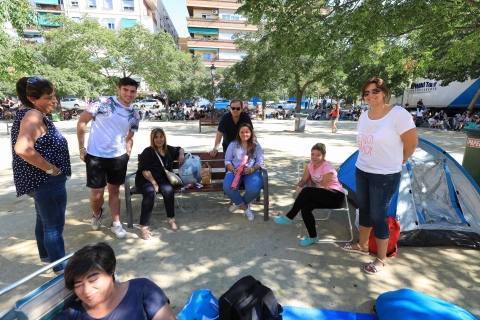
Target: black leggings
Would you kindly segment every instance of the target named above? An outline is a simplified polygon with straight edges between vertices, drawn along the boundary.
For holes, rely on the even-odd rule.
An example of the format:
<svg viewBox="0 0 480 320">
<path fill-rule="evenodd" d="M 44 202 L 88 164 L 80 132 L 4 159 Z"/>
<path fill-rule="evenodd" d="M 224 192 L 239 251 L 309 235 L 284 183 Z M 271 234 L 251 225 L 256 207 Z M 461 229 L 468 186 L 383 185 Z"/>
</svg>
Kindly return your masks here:
<svg viewBox="0 0 480 320">
<path fill-rule="evenodd" d="M 139 189 L 143 195 L 140 220 L 140 225 L 144 226 L 148 226 L 152 213 L 155 201 L 156 195 L 155 189 L 151 183 L 147 180 Z M 174 188 L 169 182 L 165 181 L 161 181 L 156 183 L 160 184 L 159 185 L 159 192 L 163 196 L 165 208 L 168 218 L 174 218 Z"/>
<path fill-rule="evenodd" d="M 300 210 L 301 210 L 303 220 L 308 231 L 309 237 L 313 238 L 317 236 L 315 221 L 312 211 L 315 209 L 326 208 L 333 209 L 342 207 L 344 200 L 344 194 L 336 190 L 329 190 L 321 188 L 309 187 L 304 187 L 297 197 L 291 210 L 286 215 L 288 218 L 293 220 Z"/>
</svg>

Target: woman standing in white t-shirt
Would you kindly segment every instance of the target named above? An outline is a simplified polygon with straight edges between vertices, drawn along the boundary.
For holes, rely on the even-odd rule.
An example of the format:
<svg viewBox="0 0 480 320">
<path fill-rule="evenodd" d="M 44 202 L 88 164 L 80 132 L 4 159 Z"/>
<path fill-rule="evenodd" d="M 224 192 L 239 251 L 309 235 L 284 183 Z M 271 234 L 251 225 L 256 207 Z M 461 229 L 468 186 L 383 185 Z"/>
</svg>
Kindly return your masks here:
<svg viewBox="0 0 480 320">
<path fill-rule="evenodd" d="M 384 80 L 378 77 L 372 77 L 362 85 L 362 98 L 369 106 L 368 111 L 362 113 L 359 119 L 357 140 L 359 151 L 356 167 L 356 193 L 359 209 L 359 242 L 345 245 L 344 249 L 357 252 L 368 253 L 368 240 L 373 227 L 378 250 L 376 259 L 365 265 L 362 269 L 369 274 L 375 274 L 385 266 L 389 236 L 389 230 L 387 220 L 387 212 L 389 204 L 399 185 L 402 166 L 413 153 L 417 144 L 417 134 L 415 125 L 410 114 L 402 107 L 389 105 L 390 92 Z"/>
</svg>

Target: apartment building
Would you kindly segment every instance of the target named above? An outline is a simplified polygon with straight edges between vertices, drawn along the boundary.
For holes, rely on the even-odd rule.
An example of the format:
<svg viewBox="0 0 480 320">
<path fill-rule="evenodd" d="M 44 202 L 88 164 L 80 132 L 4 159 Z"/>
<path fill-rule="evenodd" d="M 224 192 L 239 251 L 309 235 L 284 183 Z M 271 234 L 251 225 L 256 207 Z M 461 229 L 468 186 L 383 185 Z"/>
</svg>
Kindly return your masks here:
<svg viewBox="0 0 480 320">
<path fill-rule="evenodd" d="M 245 53 L 237 47 L 234 41 L 239 35 L 257 30 L 257 27 L 248 23 L 246 18 L 236 13 L 237 9 L 241 6 L 241 1 L 235 0 L 186 0 L 187 8 L 189 15 L 187 19 L 187 25 L 190 36 L 187 40 L 187 50 L 193 54 L 200 56 L 205 66 L 209 66 L 213 63 L 217 67 L 223 68 L 228 67 L 243 59 Z"/>
<path fill-rule="evenodd" d="M 37 24 L 40 29 L 59 27 L 61 24 L 49 18 L 55 16 L 64 15 L 74 20 L 79 20 L 85 16 L 95 19 L 102 25 L 109 29 L 116 30 L 129 27 L 140 24 L 152 32 L 157 32 L 162 31 L 170 33 L 178 45 L 178 35 L 165 8 L 161 0 L 31 0 L 32 5 L 37 14 Z M 38 31 L 32 30 L 27 30 L 26 36 L 32 38 L 36 35 L 40 36 Z"/>
</svg>

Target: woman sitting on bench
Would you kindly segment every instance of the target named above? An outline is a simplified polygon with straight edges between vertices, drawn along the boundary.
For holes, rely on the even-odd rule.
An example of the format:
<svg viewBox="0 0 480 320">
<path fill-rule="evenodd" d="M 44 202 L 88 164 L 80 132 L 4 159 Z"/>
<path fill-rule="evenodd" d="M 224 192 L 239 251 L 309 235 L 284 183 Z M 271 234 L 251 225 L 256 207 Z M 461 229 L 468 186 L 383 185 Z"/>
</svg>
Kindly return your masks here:
<svg viewBox="0 0 480 320">
<path fill-rule="evenodd" d="M 242 123 L 239 127 L 236 140 L 232 141 L 229 145 L 226 151 L 225 158 L 226 174 L 224 180 L 223 189 L 225 193 L 234 203 L 228 209 L 232 213 L 238 209 L 243 209 L 245 215 L 249 221 L 254 221 L 254 215 L 250 208 L 250 203 L 259 196 L 263 183 L 263 179 L 261 171 L 264 165 L 264 157 L 262 149 L 256 140 L 253 128 L 249 123 Z M 243 181 L 245 192 L 243 196 L 240 194 L 239 187 Z"/>
<path fill-rule="evenodd" d="M 88 245 L 77 251 L 70 259 L 65 269 L 64 275 L 66 288 L 72 290 L 78 299 L 55 318 L 56 320 L 71 319 L 83 320 L 98 319 L 108 320 L 119 319 L 138 319 L 171 320 L 175 319 L 169 300 L 161 288 L 151 281 L 145 278 L 138 278 L 123 282 L 117 282 L 114 275 L 116 264 L 116 258 L 113 250 L 107 243 L 99 243 L 94 245 Z"/>
<path fill-rule="evenodd" d="M 171 171 L 173 166 L 173 161 L 177 160 L 182 164 L 184 160 L 184 150 L 180 147 L 173 147 L 167 144 L 167 139 L 164 130 L 160 128 L 155 128 L 151 131 L 150 138 L 150 146 L 146 148 L 139 156 L 138 170 L 136 174 L 135 183 L 137 188 L 143 195 L 140 220 L 141 235 L 142 239 L 147 240 L 151 239 L 151 232 L 149 228 L 149 223 L 153 209 L 156 195 L 159 191 L 162 194 L 169 225 L 174 230 L 178 229 L 174 216 L 174 188 L 167 179 L 164 168 Z"/>
<path fill-rule="evenodd" d="M 285 216 L 281 215 L 273 217 L 275 222 L 282 225 L 293 224 L 293 220 L 300 210 L 306 227 L 309 235 L 299 241 L 300 246 L 308 246 L 316 243 L 318 239 L 316 230 L 315 221 L 312 211 L 318 208 L 338 208 L 342 206 L 344 199 L 343 187 L 337 178 L 337 172 L 329 162 L 325 160 L 326 150 L 325 144 L 317 143 L 311 148 L 311 160 L 306 167 L 302 178 L 297 185 L 296 193 L 298 194 L 291 210 Z"/>
</svg>

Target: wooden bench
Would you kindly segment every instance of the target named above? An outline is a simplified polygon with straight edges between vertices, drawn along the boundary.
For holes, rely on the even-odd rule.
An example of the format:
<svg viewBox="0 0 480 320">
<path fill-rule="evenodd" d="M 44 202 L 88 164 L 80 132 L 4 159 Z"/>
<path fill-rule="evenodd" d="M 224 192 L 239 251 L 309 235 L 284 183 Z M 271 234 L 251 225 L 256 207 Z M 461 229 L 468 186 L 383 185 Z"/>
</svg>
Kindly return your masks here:
<svg viewBox="0 0 480 320">
<path fill-rule="evenodd" d="M 223 192 L 223 182 L 225 175 L 224 154 L 219 152 L 215 157 L 211 157 L 209 153 L 205 152 L 206 153 L 191 153 L 200 157 L 202 164 L 207 163 L 209 164 L 212 170 L 212 183 L 201 188 L 192 188 L 181 190 L 176 188 L 175 192 L 184 194 L 195 193 L 218 192 Z M 125 190 L 125 198 L 127 214 L 127 223 L 129 228 L 133 228 L 133 213 L 131 201 L 131 196 L 140 193 L 135 186 L 135 184 L 131 185 L 130 180 L 135 177 L 135 173 L 131 173 L 126 176 L 124 188 Z M 267 170 L 262 169 L 263 183 L 263 193 L 264 219 L 266 222 L 269 218 L 269 197 L 268 174 Z M 174 172 L 178 173 L 178 169 L 179 165 L 178 162 L 174 162 Z"/>
<path fill-rule="evenodd" d="M 217 115 L 213 114 L 199 119 L 199 133 L 201 133 L 202 126 L 209 126 L 218 127 L 220 120 L 220 119 Z"/>
</svg>

